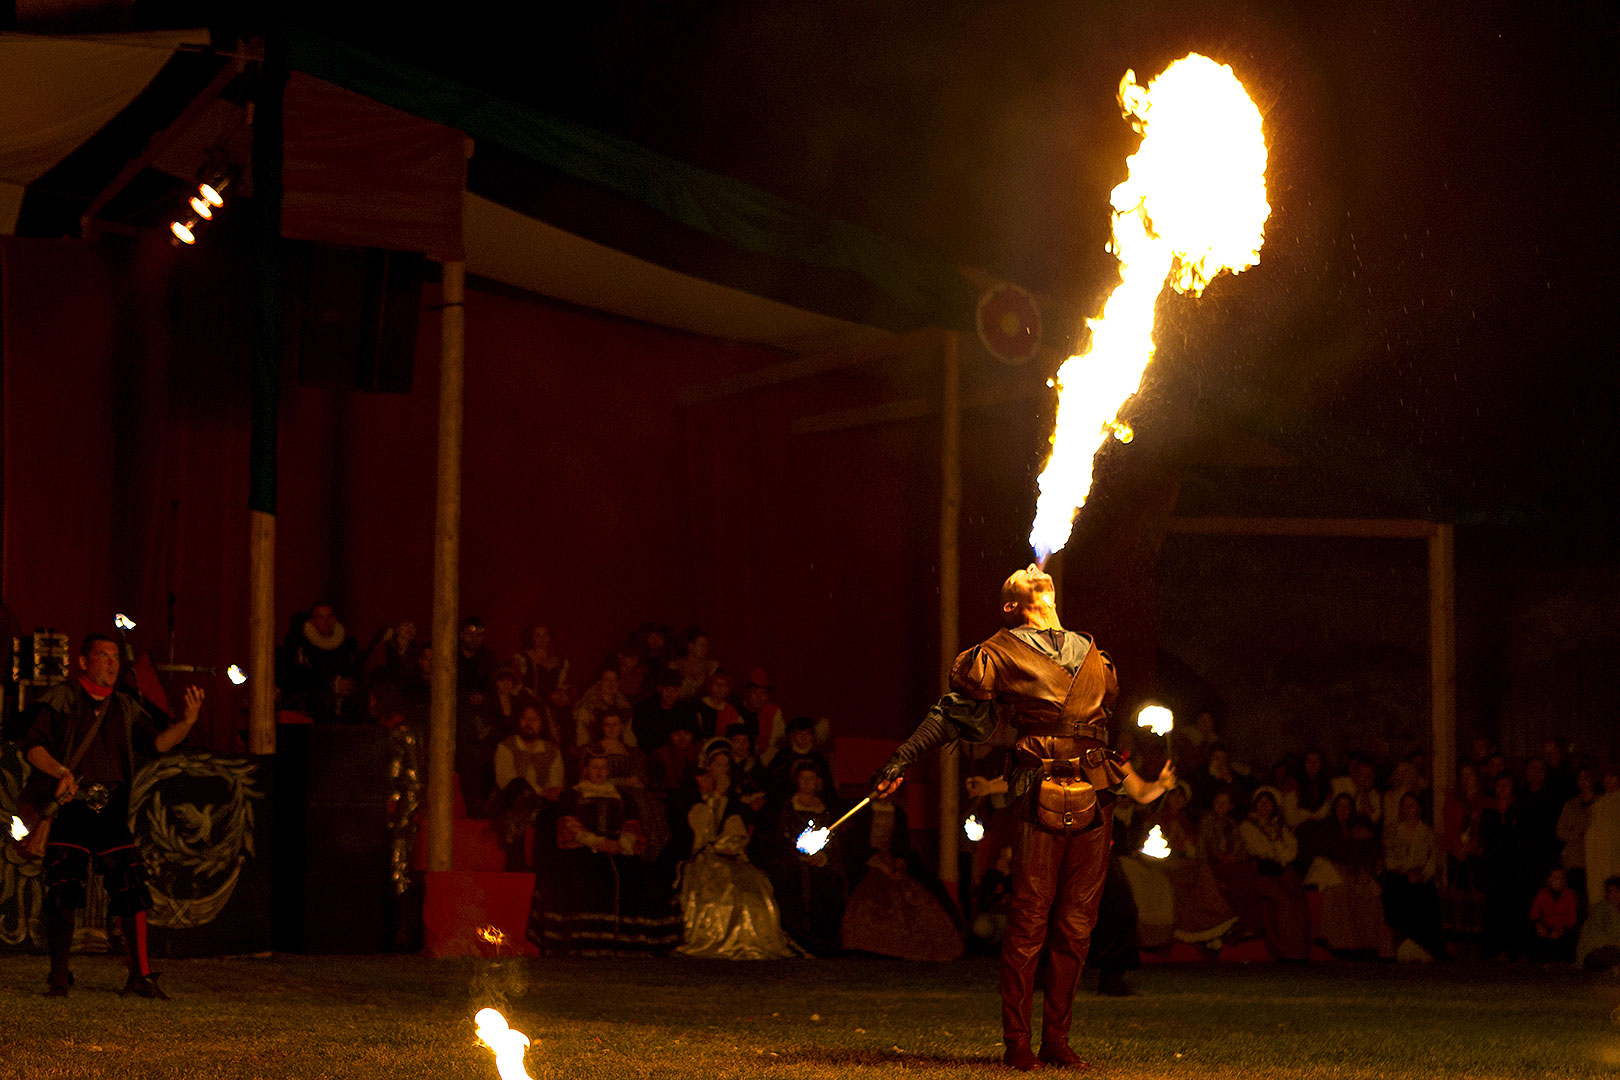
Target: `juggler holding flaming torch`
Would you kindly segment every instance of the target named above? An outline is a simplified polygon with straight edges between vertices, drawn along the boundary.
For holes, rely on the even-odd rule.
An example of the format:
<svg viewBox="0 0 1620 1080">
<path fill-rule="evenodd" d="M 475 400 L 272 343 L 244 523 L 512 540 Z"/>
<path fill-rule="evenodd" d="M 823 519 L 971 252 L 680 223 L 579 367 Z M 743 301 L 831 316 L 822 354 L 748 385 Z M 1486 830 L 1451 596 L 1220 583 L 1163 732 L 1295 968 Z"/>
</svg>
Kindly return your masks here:
<svg viewBox="0 0 1620 1080">
<path fill-rule="evenodd" d="M 1114 799 L 1120 791 L 1145 804 L 1176 785 L 1176 776 L 1168 760 L 1156 781 L 1145 781 L 1109 747 L 1108 722 L 1119 690 L 1113 663 L 1088 635 L 1065 630 L 1059 621 L 1052 578 L 1033 563 L 1007 578 L 1001 589 L 1003 630 L 957 657 L 950 674 L 950 688 L 874 778 L 877 794 L 884 798 L 900 788 L 905 770 L 925 753 L 958 739 L 981 743 L 993 734 L 997 704 L 1009 707 L 1017 738 L 1006 776 L 1018 819 L 1014 840 L 1012 899 L 999 969 L 1006 1065 L 1026 1072 L 1043 1066 L 1086 1067 L 1068 1043 L 1073 999 L 1087 953 L 1107 869 Z M 1041 948 L 1050 936 L 1051 954 L 1045 982 L 1040 1056 L 1031 1051 L 1031 1023 L 1035 973 Z"/>
</svg>

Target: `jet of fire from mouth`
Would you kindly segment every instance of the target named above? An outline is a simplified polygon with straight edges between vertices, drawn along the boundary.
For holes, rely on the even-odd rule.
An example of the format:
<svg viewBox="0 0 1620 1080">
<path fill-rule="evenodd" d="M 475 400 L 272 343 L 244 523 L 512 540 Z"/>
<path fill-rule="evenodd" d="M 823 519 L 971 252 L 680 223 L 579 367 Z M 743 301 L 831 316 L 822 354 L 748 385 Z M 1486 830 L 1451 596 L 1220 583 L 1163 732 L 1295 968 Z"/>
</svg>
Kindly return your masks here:
<svg viewBox="0 0 1620 1080">
<path fill-rule="evenodd" d="M 1267 155 L 1260 113 L 1229 67 L 1195 53 L 1175 62 L 1143 88 L 1129 70 L 1120 83 L 1120 106 L 1144 138 L 1127 162 L 1128 178 L 1113 190 L 1112 250 L 1120 264 L 1120 280 L 1097 318 L 1086 320 L 1091 333 L 1089 347 L 1062 364 L 1054 380 L 1059 398 L 1051 455 L 1039 479 L 1039 499 L 1029 542 L 1041 563 L 1067 543 L 1075 517 L 1090 493 L 1095 455 L 1111 435 L 1129 442 L 1119 410 L 1139 389 L 1153 351 L 1154 308 L 1166 284 L 1196 297 L 1222 269 L 1237 273 L 1257 263 L 1269 209 L 1265 186 Z"/>
</svg>

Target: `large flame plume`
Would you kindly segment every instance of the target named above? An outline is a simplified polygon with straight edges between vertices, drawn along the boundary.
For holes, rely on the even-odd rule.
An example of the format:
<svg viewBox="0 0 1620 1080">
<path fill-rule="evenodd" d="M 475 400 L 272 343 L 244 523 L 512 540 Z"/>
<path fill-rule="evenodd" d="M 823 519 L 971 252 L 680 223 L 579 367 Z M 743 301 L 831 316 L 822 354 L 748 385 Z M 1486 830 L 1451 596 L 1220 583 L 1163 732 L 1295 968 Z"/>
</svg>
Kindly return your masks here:
<svg viewBox="0 0 1620 1080">
<path fill-rule="evenodd" d="M 478 1038 L 494 1052 L 500 1080 L 533 1080 L 524 1065 L 524 1055 L 531 1041 L 523 1034 L 510 1028 L 502 1013 L 493 1008 L 483 1008 L 475 1016 Z"/>
<path fill-rule="evenodd" d="M 1117 413 L 1138 390 L 1154 349 L 1154 307 L 1166 284 L 1196 297 L 1222 269 L 1237 272 L 1257 264 L 1269 207 L 1264 186 L 1267 155 L 1260 113 L 1229 67 L 1195 53 L 1173 63 L 1143 88 L 1129 70 L 1120 83 L 1120 106 L 1144 138 L 1127 162 L 1129 177 L 1112 191 L 1112 250 L 1120 264 L 1120 280 L 1097 318 L 1086 320 L 1091 333 L 1089 347 L 1060 366 L 1054 382 L 1060 394 L 1050 457 L 1039 479 L 1039 499 L 1029 542 L 1042 563 L 1068 541 L 1074 518 L 1089 496 L 1095 454 L 1111 435 L 1129 441 Z"/>
</svg>

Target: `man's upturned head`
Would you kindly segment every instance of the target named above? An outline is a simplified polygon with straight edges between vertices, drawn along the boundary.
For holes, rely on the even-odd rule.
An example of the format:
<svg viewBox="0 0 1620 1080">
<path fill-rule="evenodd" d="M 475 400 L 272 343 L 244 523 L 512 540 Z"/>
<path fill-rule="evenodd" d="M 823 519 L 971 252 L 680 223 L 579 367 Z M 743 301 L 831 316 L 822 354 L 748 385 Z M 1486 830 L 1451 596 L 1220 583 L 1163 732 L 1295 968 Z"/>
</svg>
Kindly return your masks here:
<svg viewBox="0 0 1620 1080">
<path fill-rule="evenodd" d="M 1015 572 L 1006 579 L 1001 588 L 1002 616 L 1003 624 L 1010 628 L 1017 627 L 1031 621 L 1030 612 L 1038 610 L 1049 612 L 1055 620 L 1055 589 L 1053 578 L 1032 562 L 1026 567 Z"/>
</svg>

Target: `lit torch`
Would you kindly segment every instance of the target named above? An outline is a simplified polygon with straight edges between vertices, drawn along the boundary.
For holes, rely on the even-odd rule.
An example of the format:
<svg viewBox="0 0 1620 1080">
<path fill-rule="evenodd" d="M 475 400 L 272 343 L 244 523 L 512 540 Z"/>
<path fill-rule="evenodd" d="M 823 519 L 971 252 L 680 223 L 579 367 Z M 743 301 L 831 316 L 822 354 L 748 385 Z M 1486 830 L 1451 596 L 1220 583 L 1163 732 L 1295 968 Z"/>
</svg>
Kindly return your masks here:
<svg viewBox="0 0 1620 1080">
<path fill-rule="evenodd" d="M 1171 850 L 1162 833 L 1160 826 L 1156 825 L 1150 830 L 1148 837 L 1141 850 L 1142 854 L 1155 859 L 1163 859 L 1171 855 Z"/>
<path fill-rule="evenodd" d="M 494 1008 L 483 1008 L 475 1016 L 478 1038 L 494 1052 L 500 1080 L 534 1080 L 526 1070 L 524 1063 L 525 1052 L 531 1041 L 523 1034 L 510 1028 L 502 1014 Z"/>
<path fill-rule="evenodd" d="M 1173 730 L 1173 713 L 1166 707 L 1159 705 L 1147 705 L 1138 712 L 1137 725 L 1150 731 L 1166 739 L 1166 757 L 1170 757 L 1170 741 Z"/>
<path fill-rule="evenodd" d="M 1095 455 L 1110 437 L 1128 443 L 1132 433 L 1117 413 L 1138 390 L 1153 352 L 1154 307 L 1166 284 L 1196 297 L 1222 269 L 1236 273 L 1257 263 L 1269 208 L 1265 187 L 1266 149 L 1259 112 L 1230 68 L 1203 56 L 1193 53 L 1173 64 L 1143 88 L 1129 70 L 1120 84 L 1120 106 L 1144 138 L 1127 162 L 1129 177 L 1112 191 L 1112 251 L 1120 263 L 1120 280 L 1097 318 L 1086 321 L 1092 335 L 1086 351 L 1066 360 L 1053 380 L 1060 393 L 1051 454 L 1039 479 L 1039 499 L 1029 541 L 1041 565 L 1067 542 L 1074 519 L 1090 493 Z"/>
<path fill-rule="evenodd" d="M 10 824 L 10 834 L 13 841 L 21 842 L 28 837 L 30 831 L 19 816 L 13 815 Z"/>
<path fill-rule="evenodd" d="M 969 841 L 976 843 L 982 840 L 985 834 L 985 828 L 975 815 L 970 815 L 965 821 L 963 826 L 964 834 Z"/>
<path fill-rule="evenodd" d="M 842 826 L 852 817 L 871 803 L 873 797 L 869 795 L 856 804 L 829 826 L 822 828 L 807 828 L 801 832 L 795 843 L 796 849 L 804 855 L 813 855 L 819 853 L 831 839 L 832 834 Z"/>
</svg>

